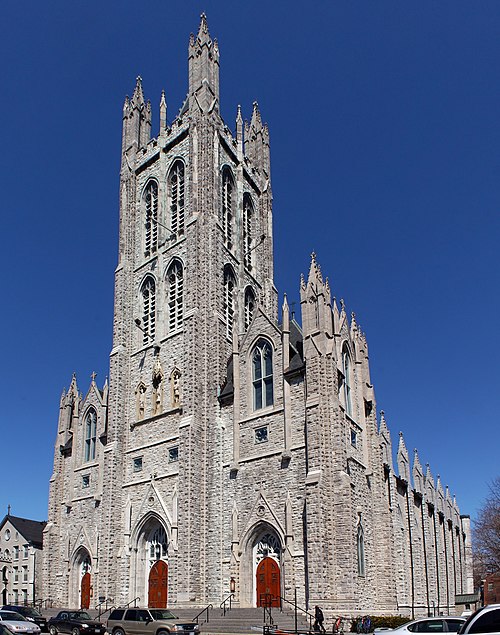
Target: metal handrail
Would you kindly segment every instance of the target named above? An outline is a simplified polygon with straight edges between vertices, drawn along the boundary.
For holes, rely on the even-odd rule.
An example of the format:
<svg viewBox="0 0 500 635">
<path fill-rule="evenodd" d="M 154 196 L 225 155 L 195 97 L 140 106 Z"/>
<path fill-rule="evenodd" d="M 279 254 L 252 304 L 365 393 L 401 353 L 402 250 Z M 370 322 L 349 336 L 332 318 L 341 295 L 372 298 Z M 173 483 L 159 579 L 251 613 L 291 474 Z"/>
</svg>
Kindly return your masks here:
<svg viewBox="0 0 500 635">
<path fill-rule="evenodd" d="M 209 604 L 199 612 L 192 620 L 194 623 L 195 621 L 197 625 L 199 622 L 198 618 L 204 613 L 206 612 L 206 619 L 205 623 L 209 623 L 209 609 L 213 609 L 213 604 Z"/>
<path fill-rule="evenodd" d="M 108 604 L 108 599 L 105 600 L 94 607 L 98 612 L 98 619 L 100 620 L 102 616 L 116 608 L 115 604 L 109 607 L 108 608 L 107 602 Z M 107 608 L 105 610 L 101 612 L 101 608 L 104 604 Z"/>
<path fill-rule="evenodd" d="M 220 607 L 223 612 L 223 616 L 225 616 L 226 612 L 232 609 L 232 598 L 234 598 L 234 593 L 231 593 L 221 602 Z M 229 607 L 230 608 L 226 609 L 226 605 L 229 600 Z"/>
</svg>

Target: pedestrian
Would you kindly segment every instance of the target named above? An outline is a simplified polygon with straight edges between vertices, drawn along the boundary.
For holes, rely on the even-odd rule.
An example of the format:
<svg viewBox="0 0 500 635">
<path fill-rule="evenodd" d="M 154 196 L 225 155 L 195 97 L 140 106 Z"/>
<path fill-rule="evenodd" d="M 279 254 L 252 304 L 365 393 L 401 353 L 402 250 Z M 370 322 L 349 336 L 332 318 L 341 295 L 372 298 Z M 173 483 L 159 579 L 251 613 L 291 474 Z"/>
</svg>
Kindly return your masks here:
<svg viewBox="0 0 500 635">
<path fill-rule="evenodd" d="M 323 624 L 324 620 L 324 616 L 322 611 L 320 607 L 317 604 L 315 607 L 315 621 L 313 627 L 315 631 L 319 632 L 326 633 L 326 630 Z"/>
</svg>

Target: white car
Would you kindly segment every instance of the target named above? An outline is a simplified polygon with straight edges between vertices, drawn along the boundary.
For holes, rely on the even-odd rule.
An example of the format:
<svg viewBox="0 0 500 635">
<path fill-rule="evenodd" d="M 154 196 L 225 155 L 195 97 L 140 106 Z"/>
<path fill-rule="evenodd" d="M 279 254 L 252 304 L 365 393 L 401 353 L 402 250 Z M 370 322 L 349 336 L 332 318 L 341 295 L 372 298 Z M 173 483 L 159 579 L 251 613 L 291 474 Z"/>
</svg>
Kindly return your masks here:
<svg viewBox="0 0 500 635">
<path fill-rule="evenodd" d="M 40 627 L 36 624 L 27 620 L 20 614 L 12 611 L 0 610 L 0 623 L 16 635 L 40 635 L 41 631 Z"/>
<path fill-rule="evenodd" d="M 390 635 L 396 634 L 401 635 L 405 635 L 408 633 L 456 633 L 465 622 L 465 618 L 458 616 L 439 616 L 435 617 L 423 618 L 409 622 L 389 631 Z"/>
</svg>

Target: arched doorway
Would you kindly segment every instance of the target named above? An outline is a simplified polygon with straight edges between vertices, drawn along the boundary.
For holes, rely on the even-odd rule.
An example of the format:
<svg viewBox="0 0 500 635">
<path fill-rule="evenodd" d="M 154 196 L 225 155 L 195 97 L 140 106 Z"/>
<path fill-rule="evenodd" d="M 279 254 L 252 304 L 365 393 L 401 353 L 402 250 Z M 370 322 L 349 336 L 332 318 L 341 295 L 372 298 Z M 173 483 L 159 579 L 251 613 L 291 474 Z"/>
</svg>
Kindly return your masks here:
<svg viewBox="0 0 500 635">
<path fill-rule="evenodd" d="M 257 565 L 256 580 L 256 588 L 257 606 L 261 607 L 265 606 L 270 607 L 280 607 L 280 601 L 281 590 L 280 569 L 278 563 L 272 557 L 266 557 Z"/>
<path fill-rule="evenodd" d="M 150 571 L 148 587 L 148 606 L 152 608 L 165 608 L 167 605 L 167 592 L 168 566 L 164 561 L 160 560 L 155 562 Z"/>
</svg>

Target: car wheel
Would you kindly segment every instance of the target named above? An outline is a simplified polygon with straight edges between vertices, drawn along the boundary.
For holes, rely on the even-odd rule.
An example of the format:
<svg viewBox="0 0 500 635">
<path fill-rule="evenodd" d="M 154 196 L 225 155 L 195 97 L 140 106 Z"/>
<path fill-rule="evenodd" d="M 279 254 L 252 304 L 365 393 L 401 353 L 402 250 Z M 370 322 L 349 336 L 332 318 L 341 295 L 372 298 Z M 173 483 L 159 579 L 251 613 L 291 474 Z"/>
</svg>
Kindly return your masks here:
<svg viewBox="0 0 500 635">
<path fill-rule="evenodd" d="M 117 628 L 113 630 L 113 635 L 125 635 L 124 630 L 120 628 Z"/>
<path fill-rule="evenodd" d="M 74 635 L 80 635 L 80 629 L 78 627 L 74 627 L 73 629 L 72 627 L 71 634 Z"/>
<path fill-rule="evenodd" d="M 167 630 L 159 630 L 156 635 L 170 635 L 170 632 Z"/>
<path fill-rule="evenodd" d="M 53 625 L 52 624 L 49 628 L 49 631 L 50 635 L 57 635 L 57 628 Z"/>
</svg>

